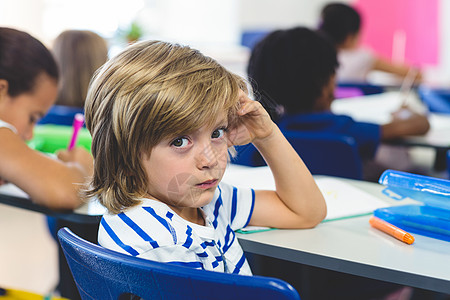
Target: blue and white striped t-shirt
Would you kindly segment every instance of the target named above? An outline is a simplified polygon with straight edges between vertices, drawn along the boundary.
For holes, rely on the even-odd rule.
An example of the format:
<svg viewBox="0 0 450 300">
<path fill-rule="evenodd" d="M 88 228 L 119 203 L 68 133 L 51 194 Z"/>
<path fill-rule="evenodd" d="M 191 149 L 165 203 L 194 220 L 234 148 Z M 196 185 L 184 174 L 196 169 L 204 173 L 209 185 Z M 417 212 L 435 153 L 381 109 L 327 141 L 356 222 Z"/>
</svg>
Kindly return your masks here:
<svg viewBox="0 0 450 300">
<path fill-rule="evenodd" d="M 169 207 L 164 203 L 149 199 L 142 199 L 142 204 L 131 208 L 118 214 L 105 214 L 101 221 L 98 236 L 99 244 L 107 248 L 134 256 L 157 261 L 178 264 L 200 269 L 239 274 L 251 275 L 251 270 L 235 235 L 235 230 L 245 227 L 251 218 L 255 198 L 253 189 L 239 189 L 224 183 L 220 183 L 211 202 L 202 208 L 205 218 L 205 226 L 189 222 L 179 216 Z"/>
</svg>

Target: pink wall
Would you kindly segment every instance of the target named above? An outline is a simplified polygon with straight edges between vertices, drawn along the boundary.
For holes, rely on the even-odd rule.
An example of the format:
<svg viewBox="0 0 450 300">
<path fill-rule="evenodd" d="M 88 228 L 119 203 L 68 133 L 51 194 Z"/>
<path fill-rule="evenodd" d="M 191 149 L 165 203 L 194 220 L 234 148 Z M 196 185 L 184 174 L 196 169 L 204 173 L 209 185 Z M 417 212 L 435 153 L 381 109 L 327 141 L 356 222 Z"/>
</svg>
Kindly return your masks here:
<svg viewBox="0 0 450 300">
<path fill-rule="evenodd" d="M 385 58 L 392 59 L 393 45 L 393 37 L 395 32 L 400 33 L 400 38 L 403 31 L 405 38 L 404 51 L 396 52 L 404 55 L 404 62 L 411 63 L 420 66 L 426 64 L 437 64 L 439 57 L 439 0 L 355 0 L 354 5 L 361 14 L 363 23 L 361 40 L 362 44 L 371 48 Z M 402 46 L 396 49 L 402 49 Z"/>
</svg>

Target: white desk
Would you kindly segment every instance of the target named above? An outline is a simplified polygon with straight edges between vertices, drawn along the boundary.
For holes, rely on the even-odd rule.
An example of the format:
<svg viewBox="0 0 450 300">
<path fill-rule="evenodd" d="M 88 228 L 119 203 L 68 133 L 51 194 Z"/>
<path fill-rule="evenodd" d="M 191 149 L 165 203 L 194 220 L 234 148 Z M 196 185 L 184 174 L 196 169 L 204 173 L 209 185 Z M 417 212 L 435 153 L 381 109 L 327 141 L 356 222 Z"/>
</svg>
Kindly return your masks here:
<svg viewBox="0 0 450 300">
<path fill-rule="evenodd" d="M 61 219 L 77 223 L 86 224 L 92 224 L 99 223 L 102 215 L 107 210 L 96 201 L 91 201 L 72 211 L 68 210 L 55 211 L 46 207 L 32 202 L 28 195 L 14 185 L 10 184 L 0 185 L 0 203 L 29 210 L 38 212 Z"/>
<path fill-rule="evenodd" d="M 336 100 L 332 104 L 332 111 L 337 114 L 343 114 L 348 115 L 357 121 L 368 122 L 379 124 L 384 124 L 389 122 L 391 118 L 391 113 L 397 110 L 401 106 L 402 100 L 400 92 L 386 92 L 386 93 Z M 429 132 L 423 136 L 412 136 L 401 139 L 401 143 L 405 145 L 431 147 L 438 149 L 450 149 L 450 115 L 444 114 L 429 113 L 429 120 L 431 127 Z M 420 112 L 425 112 L 426 108 L 418 98 L 412 91 L 408 98 L 408 105 Z"/>
<path fill-rule="evenodd" d="M 450 243 L 415 234 L 415 244 L 408 245 L 371 227 L 368 222 L 369 216 L 357 217 L 320 223 L 315 229 L 291 230 L 275 230 L 263 232 L 246 234 L 237 234 L 244 251 L 275 258 L 370 278 L 446 293 L 450 293 Z M 405 204 L 409 202 L 394 201 L 380 192 L 385 188 L 378 184 L 347 179 L 340 179 L 375 196 L 392 205 Z M 245 172 L 245 167 L 232 167 L 227 171 L 224 181 L 239 181 L 239 173 Z M 262 182 L 270 182 L 269 178 L 258 178 L 258 176 L 248 176 L 246 182 L 239 185 L 246 186 L 258 185 Z M 319 178 L 324 176 L 315 176 Z"/>
<path fill-rule="evenodd" d="M 368 122 L 379 124 L 384 124 L 390 121 L 392 112 L 396 111 L 401 106 L 402 100 L 400 92 L 393 91 L 379 94 L 336 100 L 332 103 L 332 111 L 337 114 L 342 114 L 350 116 L 357 121 Z M 434 169 L 437 171 L 443 171 L 448 167 L 446 161 L 446 153 L 450 148 L 450 115 L 446 114 L 428 113 L 430 125 L 430 129 L 428 133 L 422 136 L 411 136 L 399 139 L 389 142 L 389 144 L 396 145 L 425 147 L 435 149 L 435 154 Z M 418 112 L 426 112 L 426 108 L 415 92 L 410 92 L 407 103 Z"/>
</svg>

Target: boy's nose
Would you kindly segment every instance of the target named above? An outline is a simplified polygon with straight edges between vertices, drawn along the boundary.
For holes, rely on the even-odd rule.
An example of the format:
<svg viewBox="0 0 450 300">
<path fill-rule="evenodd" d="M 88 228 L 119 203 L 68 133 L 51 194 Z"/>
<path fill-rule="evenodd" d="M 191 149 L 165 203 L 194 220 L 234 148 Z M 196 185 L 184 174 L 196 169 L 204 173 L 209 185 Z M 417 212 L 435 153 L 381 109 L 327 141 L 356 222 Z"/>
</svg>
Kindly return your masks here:
<svg viewBox="0 0 450 300">
<path fill-rule="evenodd" d="M 208 144 L 203 147 L 199 152 L 197 156 L 197 163 L 199 168 L 202 169 L 207 168 L 211 168 L 217 165 L 218 161 L 217 156 L 210 144 Z"/>
</svg>

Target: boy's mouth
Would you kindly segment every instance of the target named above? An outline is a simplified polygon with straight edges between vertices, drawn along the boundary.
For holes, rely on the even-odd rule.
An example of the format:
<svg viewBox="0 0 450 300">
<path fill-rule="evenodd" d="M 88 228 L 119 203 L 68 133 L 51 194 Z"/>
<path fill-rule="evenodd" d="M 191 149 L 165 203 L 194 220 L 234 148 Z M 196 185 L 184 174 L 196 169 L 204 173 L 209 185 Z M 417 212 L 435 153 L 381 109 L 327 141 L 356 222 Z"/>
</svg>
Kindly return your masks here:
<svg viewBox="0 0 450 300">
<path fill-rule="evenodd" d="M 209 189 L 215 187 L 218 182 L 218 179 L 211 179 L 198 184 L 195 186 L 201 189 Z"/>
</svg>

